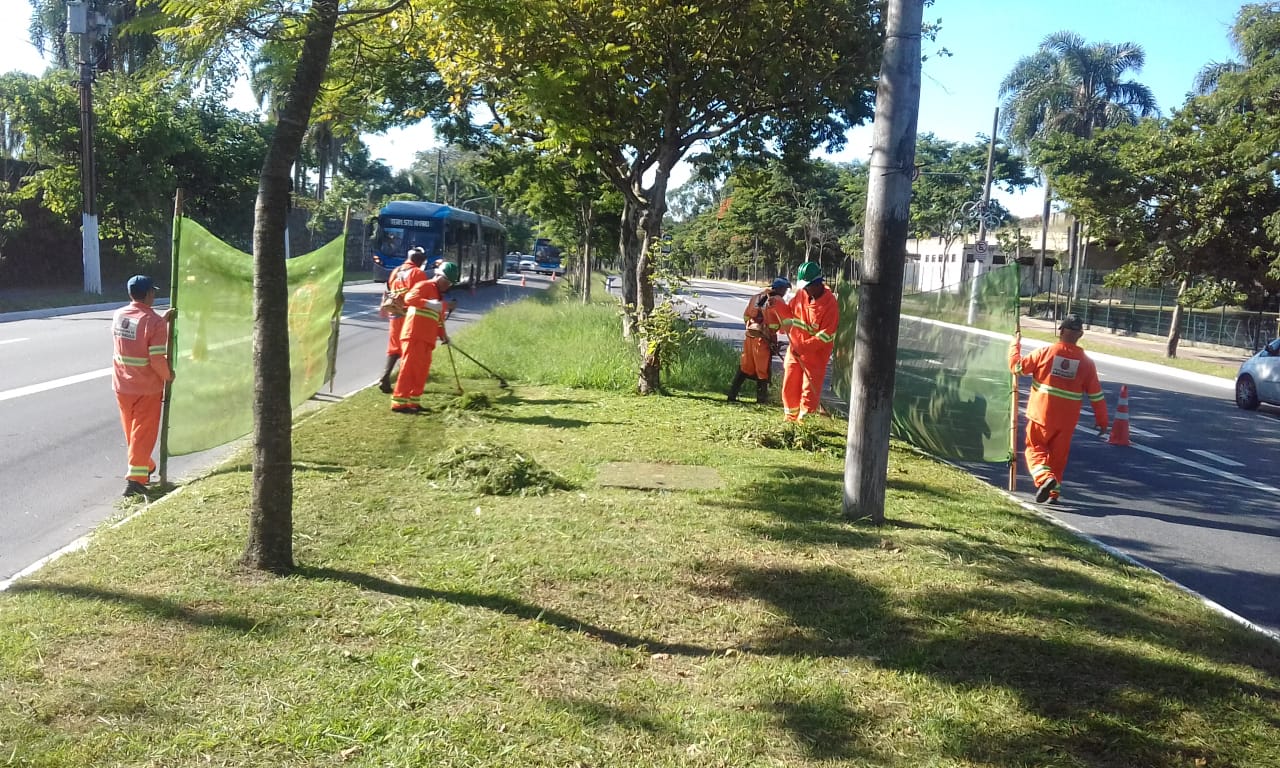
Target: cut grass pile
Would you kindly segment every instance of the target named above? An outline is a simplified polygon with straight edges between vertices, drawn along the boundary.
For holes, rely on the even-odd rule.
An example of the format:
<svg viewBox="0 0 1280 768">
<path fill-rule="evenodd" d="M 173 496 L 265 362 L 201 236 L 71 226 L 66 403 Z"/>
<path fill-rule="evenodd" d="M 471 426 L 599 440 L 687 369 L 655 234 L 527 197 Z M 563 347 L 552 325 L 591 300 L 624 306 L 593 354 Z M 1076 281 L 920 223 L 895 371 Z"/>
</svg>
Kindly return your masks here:
<svg viewBox="0 0 1280 768">
<path fill-rule="evenodd" d="M 779 408 L 730 405 L 708 391 L 643 399 L 620 392 L 516 383 L 514 392 L 499 392 L 493 380 L 464 380 L 464 388 L 489 395 L 487 410 L 459 408 L 446 366 L 427 387 L 431 414 L 411 418 L 388 413 L 384 397 L 370 390 L 308 416 L 295 431 L 294 575 L 276 578 L 240 569 L 251 483 L 245 455 L 173 495 L 0 595 L 0 762 L 31 766 L 635 766 L 1112 766 L 1116 767 L 1280 766 L 1280 648 L 1232 624 L 1146 571 L 1128 567 L 1039 519 L 957 470 L 895 447 L 887 480 L 889 524 L 878 528 L 840 518 L 844 425 L 819 419 L 783 449 L 743 437 L 776 433 Z M 613 461 L 710 466 L 722 481 L 715 489 L 676 492 L 600 487 L 595 469 Z M 564 478 L 573 489 L 498 496 L 436 479 L 451 462 L 492 470 L 515 457 Z M 613 350 L 545 349 L 546 371 Z M 468 332 L 458 334 L 481 360 L 499 352 Z"/>
</svg>

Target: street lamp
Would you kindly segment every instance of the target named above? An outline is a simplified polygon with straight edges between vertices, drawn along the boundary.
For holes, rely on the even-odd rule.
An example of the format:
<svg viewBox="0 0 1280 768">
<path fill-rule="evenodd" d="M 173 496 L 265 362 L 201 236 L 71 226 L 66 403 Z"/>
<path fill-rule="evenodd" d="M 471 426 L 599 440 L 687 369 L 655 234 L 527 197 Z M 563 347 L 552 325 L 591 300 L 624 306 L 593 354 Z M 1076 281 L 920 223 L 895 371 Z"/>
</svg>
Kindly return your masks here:
<svg viewBox="0 0 1280 768">
<path fill-rule="evenodd" d="M 70 0 L 67 5 L 68 32 L 77 38 L 79 77 L 81 149 L 82 218 L 82 256 L 84 276 L 83 287 L 85 293 L 102 294 L 102 288 L 96 200 L 96 181 L 94 151 L 94 126 L 92 88 L 96 65 L 94 53 L 99 34 L 106 34 L 110 25 L 103 14 L 93 12 L 83 0 Z"/>
</svg>

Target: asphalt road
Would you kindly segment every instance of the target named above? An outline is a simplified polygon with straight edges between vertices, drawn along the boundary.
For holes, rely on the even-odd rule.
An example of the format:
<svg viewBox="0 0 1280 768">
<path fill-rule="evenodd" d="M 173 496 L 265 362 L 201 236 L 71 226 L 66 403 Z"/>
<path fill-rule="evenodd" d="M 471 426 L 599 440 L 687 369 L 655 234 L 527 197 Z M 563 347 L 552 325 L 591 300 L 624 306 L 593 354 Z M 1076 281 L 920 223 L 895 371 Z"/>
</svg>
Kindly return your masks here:
<svg viewBox="0 0 1280 768">
<path fill-rule="evenodd" d="M 124 486 L 125 445 L 110 381 L 111 354 L 110 309 L 68 314 L 52 312 L 30 313 L 0 318 L 0 524 L 0 584 L 37 561 L 91 532 L 100 522 L 119 513 L 118 502 Z M 346 396 L 369 385 L 380 375 L 385 357 L 387 326 L 376 311 L 381 285 L 367 283 L 347 285 L 334 386 L 316 397 L 320 400 Z M 448 327 L 459 328 L 493 307 L 547 287 L 547 278 L 530 277 L 522 289 L 518 277 L 480 288 L 474 295 L 460 289 L 449 294 L 459 302 Z M 169 477 L 180 482 L 213 467 L 234 450 L 234 444 L 191 455 L 169 459 Z"/>
<path fill-rule="evenodd" d="M 1092 414 L 1085 408 L 1073 443 L 1061 506 L 1040 508 L 1060 521 L 1112 547 L 1272 633 L 1280 633 L 1280 476 L 1280 409 L 1263 406 L 1258 412 L 1243 412 L 1234 405 L 1232 382 L 1094 353 L 1110 411 L 1114 415 L 1122 383 L 1128 385 L 1132 446 L 1113 446 L 1094 435 Z M 708 331 L 740 344 L 742 333 L 741 315 L 748 297 L 757 289 L 726 283 L 694 281 L 695 300 L 709 309 Z M 1007 464 L 960 463 L 968 472 L 1002 490 L 1007 487 Z M 1033 506 L 1032 489 L 1019 449 L 1018 498 Z M 1023 377 L 1021 402 L 1025 404 L 1030 379 Z M 1088 332 L 1081 344 L 1088 350 Z"/>
</svg>

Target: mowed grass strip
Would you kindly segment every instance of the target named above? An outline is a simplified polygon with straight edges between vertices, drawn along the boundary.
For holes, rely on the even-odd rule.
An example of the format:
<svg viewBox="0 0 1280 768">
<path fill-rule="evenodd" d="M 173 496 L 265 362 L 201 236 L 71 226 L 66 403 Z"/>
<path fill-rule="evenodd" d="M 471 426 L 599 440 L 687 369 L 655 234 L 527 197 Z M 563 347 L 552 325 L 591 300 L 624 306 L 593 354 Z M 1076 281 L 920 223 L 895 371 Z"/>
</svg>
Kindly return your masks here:
<svg viewBox="0 0 1280 768">
<path fill-rule="evenodd" d="M 954 469 L 895 446 L 888 479 L 888 524 L 877 528 L 840 518 L 844 425 L 822 420 L 782 435 L 777 408 L 727 405 L 716 391 L 673 390 L 667 398 L 521 381 L 511 332 L 485 337 L 489 323 L 544 323 L 545 338 L 576 338 L 575 345 L 543 344 L 535 355 L 552 371 L 555 359 L 577 381 L 587 360 L 624 359 L 631 344 L 580 327 L 593 308 L 531 303 L 501 310 L 457 342 L 513 382 L 509 393 L 488 378 L 464 378 L 463 389 L 488 395 L 490 408 L 465 409 L 438 357 L 425 416 L 389 414 L 385 397 L 369 391 L 308 416 L 295 432 L 295 575 L 274 578 L 237 566 L 245 535 L 250 477 L 241 457 L 0 595 L 0 762 L 33 766 L 831 766 L 1267 766 L 1280 764 L 1280 648 L 1231 624 L 1176 589 L 1083 544 Z M 511 456 L 564 479 L 567 490 L 490 496 L 440 474 L 439 463 L 460 451 Z M 596 467 L 616 460 L 714 467 L 724 486 L 703 492 L 652 492 L 597 486 Z"/>
</svg>

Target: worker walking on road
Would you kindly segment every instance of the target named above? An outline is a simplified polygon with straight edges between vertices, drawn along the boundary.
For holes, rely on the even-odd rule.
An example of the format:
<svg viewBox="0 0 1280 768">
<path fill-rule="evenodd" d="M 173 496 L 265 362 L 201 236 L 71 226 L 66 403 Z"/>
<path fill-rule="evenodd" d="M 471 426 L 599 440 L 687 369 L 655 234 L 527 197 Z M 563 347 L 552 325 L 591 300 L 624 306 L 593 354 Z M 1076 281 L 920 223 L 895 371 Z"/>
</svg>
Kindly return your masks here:
<svg viewBox="0 0 1280 768">
<path fill-rule="evenodd" d="M 405 261 L 391 273 L 388 279 L 383 304 L 390 319 L 386 362 L 379 386 L 382 393 L 389 394 L 393 391 L 391 379 L 396 364 L 401 358 L 401 335 L 405 319 L 403 298 L 413 286 L 429 279 L 421 267 L 426 259 L 426 251 L 419 246 L 409 250 Z"/>
<path fill-rule="evenodd" d="M 173 379 L 173 371 L 168 360 L 169 324 L 176 310 L 171 308 L 162 316 L 152 308 L 156 294 L 153 280 L 149 276 L 138 275 L 128 279 L 127 288 L 132 303 L 114 312 L 112 320 L 114 353 L 112 379 L 127 445 L 128 467 L 124 497 L 144 495 L 156 466 L 152 454 L 158 438 L 165 384 Z"/>
<path fill-rule="evenodd" d="M 460 271 L 456 263 L 445 261 L 438 265 L 433 278 L 417 282 L 404 296 L 407 311 L 401 336 L 401 370 L 392 393 L 392 410 L 401 413 L 416 413 L 421 411 L 421 396 L 428 378 L 434 349 L 438 340 L 448 344 L 444 323 L 447 313 L 444 295 L 459 279 Z"/>
<path fill-rule="evenodd" d="M 748 303 L 743 315 L 746 330 L 739 368 L 731 384 L 727 399 L 731 402 L 738 402 L 738 396 L 744 382 L 748 379 L 756 380 L 756 399 L 758 403 L 767 403 L 771 373 L 771 362 L 778 345 L 778 332 L 781 326 L 779 307 L 785 303 L 784 297 L 791 284 L 786 278 L 780 277 L 774 280 L 769 289 L 753 296 Z"/>
<path fill-rule="evenodd" d="M 1009 353 L 1010 370 L 1016 375 L 1030 375 L 1033 381 L 1026 409 L 1028 422 L 1025 438 L 1025 461 L 1037 490 L 1035 498 L 1038 503 L 1058 503 L 1072 438 L 1085 397 L 1090 401 L 1099 435 L 1104 435 L 1109 427 L 1107 408 L 1094 363 L 1077 344 L 1083 334 L 1083 322 L 1079 315 L 1067 314 L 1059 326 L 1059 341 L 1022 357 L 1020 333 L 1015 334 Z"/>
<path fill-rule="evenodd" d="M 826 287 L 819 263 L 805 261 L 797 271 L 797 292 L 781 311 L 783 327 L 787 329 L 790 343 L 784 363 L 782 394 L 785 421 L 800 421 L 807 415 L 818 411 L 827 368 L 832 352 L 838 323 L 839 309 L 834 293 Z"/>
</svg>

